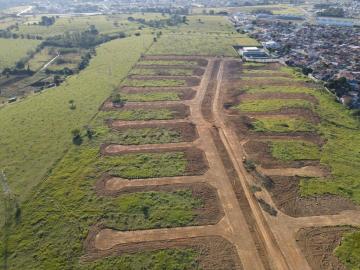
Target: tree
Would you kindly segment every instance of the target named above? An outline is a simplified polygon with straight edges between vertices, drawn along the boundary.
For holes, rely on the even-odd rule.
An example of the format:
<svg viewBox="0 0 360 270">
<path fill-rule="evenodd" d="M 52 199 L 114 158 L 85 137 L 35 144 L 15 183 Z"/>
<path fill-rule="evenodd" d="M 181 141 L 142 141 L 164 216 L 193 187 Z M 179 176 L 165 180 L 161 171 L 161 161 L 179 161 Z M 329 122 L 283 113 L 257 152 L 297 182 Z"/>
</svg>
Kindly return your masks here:
<svg viewBox="0 0 360 270">
<path fill-rule="evenodd" d="M 86 135 L 90 141 L 94 136 L 95 134 L 95 132 L 91 127 L 87 126 L 85 127 L 86 129 Z"/>
<path fill-rule="evenodd" d="M 81 133 L 79 129 L 74 129 L 71 131 L 73 144 L 77 145 L 81 145 L 83 140 L 82 141 Z"/>
<path fill-rule="evenodd" d="M 112 101 L 113 105 L 114 105 L 118 107 L 122 107 L 124 105 L 125 101 L 118 92 L 117 94 L 112 97 Z"/>
<path fill-rule="evenodd" d="M 76 105 L 74 100 L 69 100 L 70 108 L 71 110 L 75 110 L 76 109 Z"/>
</svg>

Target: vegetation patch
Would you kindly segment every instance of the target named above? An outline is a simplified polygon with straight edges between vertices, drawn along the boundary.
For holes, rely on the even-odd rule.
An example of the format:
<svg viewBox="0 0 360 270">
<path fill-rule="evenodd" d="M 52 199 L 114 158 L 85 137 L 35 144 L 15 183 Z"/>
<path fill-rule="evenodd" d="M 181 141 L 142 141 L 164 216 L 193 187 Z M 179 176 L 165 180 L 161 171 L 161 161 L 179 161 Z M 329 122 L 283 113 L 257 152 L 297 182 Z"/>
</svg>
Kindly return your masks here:
<svg viewBox="0 0 360 270">
<path fill-rule="evenodd" d="M 360 269 L 360 231 L 355 231 L 357 232 L 349 232 L 343 235 L 343 237 L 340 246 L 336 248 L 335 253 L 335 254 L 345 266 L 349 269 Z"/>
<path fill-rule="evenodd" d="M 0 70 L 2 70 L 6 68 L 11 68 L 16 65 L 17 61 L 18 62 L 36 50 L 36 48 L 40 43 L 41 42 L 37 40 L 19 39 L 0 39 L 0 47 L 5 49 L 0 50 Z M 7 50 L 11 48 L 11 53 Z"/>
<path fill-rule="evenodd" d="M 233 49 L 234 41 L 233 37 L 230 35 L 201 34 L 164 34 L 151 48 L 148 53 L 151 55 L 169 54 L 174 55 L 196 55 L 223 56 L 221 55 L 237 57 L 238 56 L 237 52 Z"/>
<path fill-rule="evenodd" d="M 100 129 L 96 129 L 96 135 L 103 141 L 125 145 L 153 144 L 175 143 L 180 142 L 182 138 L 181 133 L 173 129 L 163 128 L 159 128 L 155 127 L 151 128 L 129 128 L 125 129 L 117 130 L 110 132 L 106 128 Z"/>
<path fill-rule="evenodd" d="M 316 160 L 320 159 L 320 149 L 318 145 L 311 143 L 303 141 L 270 141 L 270 147 L 272 156 L 277 159 L 283 161 L 306 160 Z"/>
<path fill-rule="evenodd" d="M 303 119 L 290 118 L 286 119 L 278 118 L 265 118 L 261 119 L 258 119 L 254 122 L 252 124 L 252 130 L 253 130 L 257 132 L 277 132 L 281 133 L 296 132 L 312 132 L 316 131 L 316 127 L 311 123 Z"/>
<path fill-rule="evenodd" d="M 186 80 L 165 79 L 161 79 L 155 80 L 157 79 L 145 80 L 128 79 L 123 82 L 123 85 L 133 87 L 169 87 L 186 86 Z"/>
<path fill-rule="evenodd" d="M 130 154 L 115 156 L 104 156 L 100 158 L 98 162 L 96 162 L 95 167 L 98 172 L 105 173 L 118 177 L 129 179 L 146 178 L 180 176 L 185 174 L 188 161 L 186 158 L 185 153 L 181 152 L 170 152 L 166 153 L 152 153 Z"/>
<path fill-rule="evenodd" d="M 126 93 L 121 95 L 124 100 L 130 102 L 143 102 L 162 101 L 176 101 L 181 99 L 179 93 L 173 92 L 150 92 L 148 93 L 138 93 L 130 94 Z"/>
<path fill-rule="evenodd" d="M 114 208 L 108 207 L 106 212 L 102 216 L 105 226 L 119 230 L 135 230 L 156 228 L 179 227 L 187 225 L 195 225 L 193 222 L 196 216 L 195 209 L 202 207 L 202 202 L 200 198 L 194 198 L 191 190 L 185 190 L 187 189 L 170 192 L 143 192 L 124 195 L 119 198 L 113 199 L 117 202 Z"/>
<path fill-rule="evenodd" d="M 153 76 L 189 76 L 193 75 L 193 70 L 191 69 L 168 68 L 160 69 L 151 69 L 145 68 L 147 69 L 136 68 L 131 71 L 131 74 L 134 75 Z"/>
<path fill-rule="evenodd" d="M 244 112 L 259 112 L 274 111 L 279 110 L 283 108 L 305 108 L 310 109 L 314 106 L 309 102 L 301 99 L 268 99 L 266 100 L 251 100 L 243 102 L 236 106 L 234 108 Z"/>
<path fill-rule="evenodd" d="M 101 259 L 91 263 L 82 264 L 76 269 L 87 270 L 114 269 L 134 269 L 133 266 L 137 266 L 148 270 L 167 269 L 190 270 L 199 270 L 198 261 L 199 253 L 192 249 L 188 248 L 170 248 L 168 249 L 163 249 L 156 251 L 144 251 L 130 255 L 112 256 Z"/>
<path fill-rule="evenodd" d="M 167 120 L 174 119 L 175 115 L 174 111 L 170 109 L 143 109 L 139 108 L 141 109 L 126 109 L 115 111 L 117 110 L 111 111 L 101 111 L 98 116 L 104 119 L 108 119 L 128 121 L 145 120 L 145 121 L 152 120 Z"/>
<path fill-rule="evenodd" d="M 153 66 L 160 65 L 176 65 L 193 66 L 197 66 L 198 64 L 198 62 L 196 61 L 192 61 L 174 60 L 144 60 L 137 63 L 140 65 L 155 65 Z"/>
</svg>

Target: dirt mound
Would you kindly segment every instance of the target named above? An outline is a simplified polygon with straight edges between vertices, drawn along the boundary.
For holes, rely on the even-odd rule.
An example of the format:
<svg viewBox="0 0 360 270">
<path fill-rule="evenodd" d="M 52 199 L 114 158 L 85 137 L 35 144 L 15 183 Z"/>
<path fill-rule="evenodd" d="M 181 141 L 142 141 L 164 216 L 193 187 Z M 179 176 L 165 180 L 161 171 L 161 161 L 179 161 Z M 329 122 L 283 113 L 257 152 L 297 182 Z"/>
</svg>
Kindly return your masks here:
<svg viewBox="0 0 360 270">
<path fill-rule="evenodd" d="M 360 207 L 355 205 L 353 202 L 348 199 L 339 196 L 331 195 L 326 195 L 307 197 L 301 197 L 299 188 L 300 178 L 295 176 L 291 177 L 274 176 L 261 179 L 260 180 L 258 175 L 257 179 L 261 181 L 265 180 L 267 184 L 265 186 L 270 193 L 277 208 L 284 213 L 290 216 L 295 217 L 326 215 L 333 215 L 338 214 L 342 211 L 347 210 L 360 210 Z"/>
<path fill-rule="evenodd" d="M 94 261 L 103 257 L 116 256 L 120 256 L 128 254 L 135 254 L 139 252 L 174 249 L 194 249 L 199 255 L 197 259 L 200 267 L 205 270 L 243 270 L 241 262 L 237 254 L 236 249 L 233 245 L 223 238 L 218 236 L 187 238 L 166 241 L 146 242 L 141 242 L 133 244 L 121 244 L 107 251 L 103 251 L 97 250 L 94 246 L 94 239 L 98 232 L 102 229 L 100 225 L 91 230 L 85 242 L 84 247 L 86 255 L 81 258 L 83 263 Z"/>
<path fill-rule="evenodd" d="M 202 102 L 201 106 L 201 110 L 204 117 L 207 121 L 211 122 L 213 117 L 212 112 L 212 106 L 214 97 L 215 97 L 217 85 L 217 76 L 220 66 L 220 61 L 215 61 L 214 64 L 210 78 L 211 78 L 207 87 L 207 91 Z"/>
<path fill-rule="evenodd" d="M 264 168 L 274 169 L 275 168 L 285 168 L 289 167 L 294 168 L 299 168 L 307 166 L 315 166 L 319 165 L 319 160 L 305 160 L 289 161 L 287 162 L 275 159 L 271 153 L 270 143 L 263 141 L 259 141 L 251 140 L 244 144 L 244 149 L 249 159 L 260 165 Z"/>
<path fill-rule="evenodd" d="M 312 269 L 317 270 L 346 270 L 346 268 L 340 261 L 333 253 L 336 247 L 340 245 L 342 237 L 345 233 L 351 232 L 357 230 L 349 226 L 338 226 L 336 227 L 316 227 L 304 228 L 298 231 L 296 236 L 296 240 L 307 260 Z"/>
<path fill-rule="evenodd" d="M 111 196 L 116 197 L 125 194 L 143 192 L 150 192 L 154 191 L 167 192 L 174 192 L 180 190 L 191 190 L 194 198 L 199 198 L 203 203 L 200 208 L 195 209 L 196 215 L 194 222 L 194 224 L 199 225 L 210 225 L 217 224 L 221 219 L 224 215 L 217 193 L 216 189 L 209 185 L 204 183 L 184 184 L 172 184 L 153 186 L 143 186 L 125 187 L 120 190 L 114 190 L 110 191 L 105 189 L 105 185 L 108 178 L 108 176 L 98 182 L 95 189 L 99 195 L 104 196 Z"/>
</svg>

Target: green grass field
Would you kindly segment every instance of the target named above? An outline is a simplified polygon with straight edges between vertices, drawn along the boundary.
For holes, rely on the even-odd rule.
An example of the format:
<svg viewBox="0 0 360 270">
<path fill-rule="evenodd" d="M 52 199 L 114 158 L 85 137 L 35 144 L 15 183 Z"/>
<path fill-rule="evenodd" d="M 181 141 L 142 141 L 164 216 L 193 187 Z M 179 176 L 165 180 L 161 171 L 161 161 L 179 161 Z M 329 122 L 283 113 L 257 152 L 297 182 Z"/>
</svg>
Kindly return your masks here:
<svg viewBox="0 0 360 270">
<path fill-rule="evenodd" d="M 153 144 L 174 143 L 181 141 L 181 134 L 174 130 L 167 128 L 161 128 L 156 127 L 152 128 L 130 128 L 122 130 L 116 131 L 110 131 L 106 128 L 96 128 L 96 136 L 98 140 L 114 143 L 125 145 Z"/>
<path fill-rule="evenodd" d="M 164 34 L 152 47 L 148 53 L 151 55 L 165 54 L 182 55 L 191 55 L 228 56 L 238 56 L 237 52 L 233 49 L 232 45 L 236 45 L 234 39 L 232 35 L 204 34 L 187 34 Z"/>
<path fill-rule="evenodd" d="M 0 149 L 0 168 L 5 170 L 11 190 L 22 200 L 27 197 L 31 189 L 46 177 L 51 171 L 52 166 L 64 155 L 71 145 L 71 129 L 80 128 L 86 124 L 98 110 L 99 105 L 108 97 L 113 90 L 127 74 L 145 48 L 143 46 L 143 40 L 134 37 L 108 43 L 98 48 L 97 55 L 92 61 L 89 67 L 78 75 L 69 78 L 65 84 L 53 90 L 34 96 L 16 104 L 3 107 L 0 111 L 0 119 L 1 125 L 0 140 L 2 145 Z M 69 105 L 69 100 L 75 100 L 76 110 L 70 110 Z M 123 54 L 123 50 L 131 50 L 131 53 Z M 151 37 L 147 37 L 147 46 L 151 41 Z"/>
<path fill-rule="evenodd" d="M 320 150 L 318 146 L 312 143 L 295 141 L 272 141 L 270 143 L 271 153 L 273 157 L 279 160 L 283 161 L 306 160 L 316 160 L 320 159 Z"/>
<path fill-rule="evenodd" d="M 257 132 L 281 132 L 279 133 L 286 132 L 309 132 L 316 131 L 316 128 L 314 124 L 310 123 L 304 119 L 298 119 L 294 118 L 282 119 L 262 118 L 264 119 L 258 119 L 253 123 L 253 127 L 252 129 Z"/>
<path fill-rule="evenodd" d="M 234 106 L 234 108 L 244 112 L 262 112 L 273 111 L 278 110 L 284 108 L 307 108 L 311 109 L 313 107 L 311 103 L 305 100 L 299 99 L 269 99 L 265 100 L 257 100 L 245 101 L 240 104 L 236 106 Z"/>
<path fill-rule="evenodd" d="M 25 40 L 19 39 L 0 39 L 0 48 L 4 48 L 0 50 L 0 70 L 1 70 L 8 67 L 9 68 L 13 67 L 16 63 L 18 61 L 27 56 L 27 53 L 31 51 L 35 51 L 36 47 L 40 44 L 40 41 L 23 39 Z M 11 48 L 11 53 L 7 50 Z"/>
</svg>

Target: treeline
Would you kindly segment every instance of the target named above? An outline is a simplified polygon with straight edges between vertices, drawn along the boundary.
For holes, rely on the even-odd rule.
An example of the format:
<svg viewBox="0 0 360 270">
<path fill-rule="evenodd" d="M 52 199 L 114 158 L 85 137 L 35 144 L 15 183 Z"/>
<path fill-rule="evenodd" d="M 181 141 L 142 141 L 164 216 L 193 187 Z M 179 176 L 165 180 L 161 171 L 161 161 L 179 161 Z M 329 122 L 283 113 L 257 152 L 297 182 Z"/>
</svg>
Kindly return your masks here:
<svg viewBox="0 0 360 270">
<path fill-rule="evenodd" d="M 90 26 L 89 30 L 82 32 L 67 32 L 63 35 L 59 35 L 52 37 L 50 37 L 43 42 L 43 46 L 50 46 L 68 48 L 82 48 L 89 49 L 97 46 L 101 44 L 115 39 L 122 38 L 126 37 L 126 34 L 122 32 L 115 34 L 111 35 L 103 35 L 98 32 L 94 26 Z"/>
<path fill-rule="evenodd" d="M 39 40 L 43 40 L 43 37 L 36 35 L 26 34 L 22 34 L 12 33 L 11 30 L 5 29 L 7 30 L 0 30 L 0 38 L 11 39 L 26 39 Z"/>
<path fill-rule="evenodd" d="M 318 15 L 316 16 L 329 17 L 345 17 L 345 13 L 343 9 L 341 8 L 329 7 L 329 8 L 323 11 L 315 13 Z"/>
<path fill-rule="evenodd" d="M 154 28 L 163 28 L 169 26 L 176 26 L 182 23 L 186 23 L 187 22 L 187 18 L 188 17 L 175 14 L 176 15 L 171 15 L 170 18 L 165 19 L 153 20 L 148 20 L 148 21 L 142 18 L 139 18 L 137 19 L 133 17 L 128 17 L 128 21 L 133 22 L 137 22 L 144 25 Z"/>
</svg>

